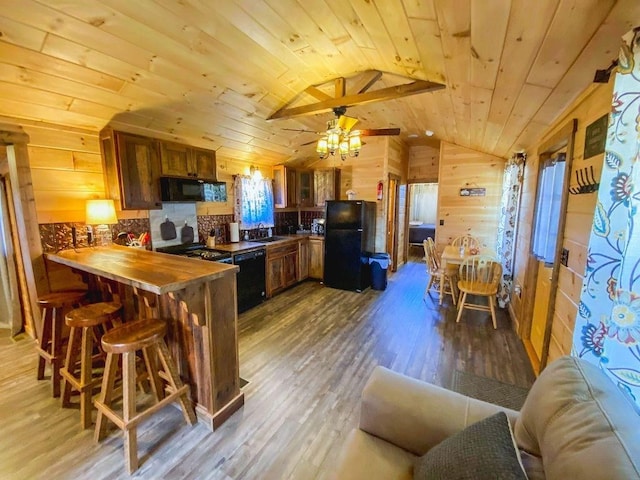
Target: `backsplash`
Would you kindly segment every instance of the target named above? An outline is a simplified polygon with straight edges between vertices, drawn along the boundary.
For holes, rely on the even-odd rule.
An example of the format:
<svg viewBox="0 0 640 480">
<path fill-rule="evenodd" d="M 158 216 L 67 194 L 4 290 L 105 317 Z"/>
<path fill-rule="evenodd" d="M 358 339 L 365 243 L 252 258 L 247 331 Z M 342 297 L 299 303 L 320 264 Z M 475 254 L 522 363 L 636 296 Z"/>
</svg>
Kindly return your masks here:
<svg viewBox="0 0 640 480">
<path fill-rule="evenodd" d="M 43 253 L 50 253 L 73 248 L 72 229 L 75 225 L 76 229 L 77 248 L 88 247 L 86 225 L 83 223 L 53 223 L 51 224 L 40 224 L 39 228 Z M 150 228 L 148 219 L 144 218 L 130 219 L 119 220 L 118 224 L 111 226 L 112 238 L 115 243 L 119 243 L 117 240 L 117 235 L 122 232 L 131 233 L 137 238 L 143 233 L 148 232 Z"/>
<path fill-rule="evenodd" d="M 161 210 L 149 210 L 149 217 L 151 232 L 151 236 L 153 249 L 182 244 L 185 237 L 185 232 L 190 232 L 189 238 L 191 238 L 193 243 L 198 243 L 200 237 L 197 226 L 198 226 L 195 203 L 164 203 Z M 170 231 L 172 238 L 163 238 L 163 232 L 165 237 Z M 205 236 L 202 241 L 206 240 Z"/>
<path fill-rule="evenodd" d="M 74 225 L 77 230 L 77 248 L 87 247 L 86 225 L 82 223 L 70 223 L 60 223 L 40 224 L 39 228 L 43 252 L 48 253 L 73 248 L 71 229 Z M 205 242 L 211 230 L 216 229 L 216 244 L 222 244 L 229 243 L 229 223 L 234 221 L 234 215 L 210 215 L 196 216 L 197 222 L 190 217 L 189 224 L 194 226 L 194 241 Z M 144 218 L 118 220 L 118 224 L 110 226 L 114 243 L 125 243 L 117 238 L 120 232 L 131 233 L 137 238 L 143 233 L 150 232 L 151 238 L 154 248 L 162 243 L 159 226 L 155 230 L 151 225 L 150 219 Z M 299 228 L 298 215 L 297 211 L 281 212 L 276 211 L 274 217 L 275 227 L 273 231 L 274 235 L 283 235 L 296 232 Z M 324 211 L 300 211 L 300 219 L 305 229 L 309 229 L 313 219 L 324 217 Z M 180 244 L 180 230 L 184 223 L 184 219 L 179 219 L 172 212 L 169 218 L 175 223 L 177 239 L 163 243 L 167 245 Z M 251 230 L 248 235 L 253 239 L 259 236 L 257 230 Z M 165 215 L 161 213 L 157 220 L 160 224 L 165 221 Z M 159 210 L 150 212 L 150 218 L 153 212 L 163 212 Z M 174 204 L 178 205 L 189 205 L 187 204 Z"/>
</svg>

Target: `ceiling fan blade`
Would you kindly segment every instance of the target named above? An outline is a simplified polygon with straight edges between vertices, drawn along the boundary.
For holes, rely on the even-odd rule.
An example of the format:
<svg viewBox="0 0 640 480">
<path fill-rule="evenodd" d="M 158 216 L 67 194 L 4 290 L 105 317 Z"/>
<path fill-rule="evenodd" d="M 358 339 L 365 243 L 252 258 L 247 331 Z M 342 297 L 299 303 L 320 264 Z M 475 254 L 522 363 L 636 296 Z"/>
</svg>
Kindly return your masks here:
<svg viewBox="0 0 640 480">
<path fill-rule="evenodd" d="M 313 131 L 304 129 L 298 129 L 286 128 L 282 128 L 282 130 L 292 131 L 306 133 L 322 134 L 322 132 Z"/>
<path fill-rule="evenodd" d="M 364 129 L 358 131 L 361 136 L 396 136 L 400 134 L 400 128 L 385 128 L 381 129 Z"/>
<path fill-rule="evenodd" d="M 305 146 L 313 144 L 317 144 L 318 142 L 318 140 L 314 140 L 314 141 L 304 143 L 299 146 Z"/>
<path fill-rule="evenodd" d="M 341 129 L 346 131 L 350 131 L 353 126 L 358 122 L 358 119 L 344 115 L 341 115 L 338 120 L 337 125 Z"/>
</svg>

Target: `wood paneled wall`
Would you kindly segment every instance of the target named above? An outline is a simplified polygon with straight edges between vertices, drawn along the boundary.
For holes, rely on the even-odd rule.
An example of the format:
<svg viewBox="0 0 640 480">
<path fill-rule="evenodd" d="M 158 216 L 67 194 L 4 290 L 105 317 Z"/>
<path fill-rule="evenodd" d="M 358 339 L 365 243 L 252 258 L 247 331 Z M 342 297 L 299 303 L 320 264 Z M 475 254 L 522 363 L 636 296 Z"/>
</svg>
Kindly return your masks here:
<svg viewBox="0 0 640 480">
<path fill-rule="evenodd" d="M 478 238 L 481 244 L 495 250 L 505 159 L 486 154 L 448 143 L 442 141 L 439 162 L 438 221 L 444 221 L 444 225 L 436 225 L 436 243 L 439 250 L 460 235 L 470 234 Z M 485 196 L 467 197 L 460 196 L 459 191 L 463 188 L 486 188 Z"/>
<path fill-rule="evenodd" d="M 386 237 L 385 232 L 386 214 L 383 202 L 376 199 L 378 181 L 383 181 L 386 188 L 386 178 L 388 169 L 387 165 L 389 154 L 389 137 L 366 137 L 366 143 L 358 157 L 347 157 L 344 161 L 332 156 L 324 160 L 307 162 L 299 165 L 303 167 L 314 168 L 339 168 L 341 172 L 340 199 L 346 199 L 348 190 L 356 191 L 356 199 L 377 202 L 376 229 L 376 251 L 385 251 Z"/>
<path fill-rule="evenodd" d="M 572 119 L 577 119 L 577 123 L 571 179 L 575 183 L 575 169 L 593 166 L 597 180 L 601 175 L 603 153 L 584 160 L 584 146 L 586 127 L 594 121 L 610 111 L 613 83 L 613 76 L 609 84 L 594 84 L 559 118 L 532 150 L 526 165 L 521 209 L 516 248 L 514 283 L 522 288 L 521 298 L 512 294 L 511 314 L 519 325 L 524 319 L 525 299 L 531 300 L 535 292 L 535 286 L 526 280 L 532 272 L 527 272 L 527 260 L 529 255 L 535 200 L 535 193 L 539 170 L 539 162 L 535 153 L 538 145 L 542 144 Z M 586 264 L 586 255 L 597 196 L 596 192 L 591 194 L 569 195 L 566 223 L 563 235 L 563 247 L 569 250 L 568 266 L 560 266 L 557 294 L 554 309 L 549 350 L 548 363 L 560 356 L 570 353 L 577 310 Z M 530 332 L 522 332 L 523 338 L 528 338 Z"/>
<path fill-rule="evenodd" d="M 440 152 L 439 142 L 437 145 L 414 145 L 409 148 L 408 181 L 410 183 L 438 183 Z"/>
<path fill-rule="evenodd" d="M 388 137 L 388 158 L 386 166 L 387 173 L 384 177 L 385 181 L 385 195 L 383 203 L 385 204 L 385 224 L 387 220 L 386 215 L 386 209 L 388 209 L 388 201 L 387 190 L 388 174 L 396 175 L 400 177 L 398 197 L 397 195 L 398 208 L 397 225 L 398 223 L 397 243 L 398 247 L 397 252 L 397 258 L 398 266 L 404 263 L 405 253 L 406 211 L 406 203 L 407 181 L 409 158 L 409 147 L 402 141 L 396 137 Z M 391 246 L 387 246 L 387 250 L 391 252 Z"/>
</svg>

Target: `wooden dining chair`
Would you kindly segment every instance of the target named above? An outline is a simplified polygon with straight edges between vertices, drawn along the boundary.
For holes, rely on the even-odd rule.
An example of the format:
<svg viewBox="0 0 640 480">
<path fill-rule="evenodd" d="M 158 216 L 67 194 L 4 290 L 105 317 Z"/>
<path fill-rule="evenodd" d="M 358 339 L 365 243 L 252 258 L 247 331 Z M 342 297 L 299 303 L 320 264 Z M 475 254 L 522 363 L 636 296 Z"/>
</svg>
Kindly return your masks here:
<svg viewBox="0 0 640 480">
<path fill-rule="evenodd" d="M 443 289 L 444 294 L 450 294 L 455 306 L 457 302 L 457 294 L 455 291 L 455 282 L 453 278 L 456 272 L 450 268 L 444 269 L 441 268 L 433 239 L 429 237 L 423 241 L 423 246 L 425 254 L 426 270 L 430 277 L 429 282 L 425 290 L 423 297 L 430 293 L 433 288 L 440 293 L 440 282 L 444 282 Z M 440 296 L 439 303 L 442 304 L 442 299 Z"/>
<path fill-rule="evenodd" d="M 496 305 L 496 297 L 500 280 L 502 273 L 502 265 L 494 257 L 481 255 L 477 255 L 466 258 L 459 267 L 459 277 L 457 285 L 460 292 L 460 297 L 458 305 L 459 309 L 456 322 L 459 322 L 465 308 L 484 311 L 490 311 L 494 329 L 497 329 L 497 324 L 495 311 Z M 488 305 L 473 302 L 474 296 L 487 297 Z"/>
<path fill-rule="evenodd" d="M 480 249 L 480 243 L 478 239 L 470 235 L 464 235 L 456 238 L 452 241 L 452 245 L 458 247 L 463 246 L 466 250 L 471 248 L 476 249 Z"/>
</svg>

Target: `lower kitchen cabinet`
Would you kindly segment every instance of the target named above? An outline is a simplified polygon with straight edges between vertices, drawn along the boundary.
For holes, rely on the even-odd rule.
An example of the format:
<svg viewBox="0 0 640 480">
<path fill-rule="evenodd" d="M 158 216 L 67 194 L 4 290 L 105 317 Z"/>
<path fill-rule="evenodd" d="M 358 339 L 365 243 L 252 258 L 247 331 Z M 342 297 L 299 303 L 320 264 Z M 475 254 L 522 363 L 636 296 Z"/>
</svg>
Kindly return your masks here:
<svg viewBox="0 0 640 480">
<path fill-rule="evenodd" d="M 297 281 L 303 281 L 309 277 L 309 238 L 305 237 L 298 241 L 298 270 Z"/>
<path fill-rule="evenodd" d="M 267 246 L 266 274 L 266 294 L 268 298 L 282 290 L 298 282 L 298 242 L 292 242 L 284 245 L 271 246 Z"/>
<path fill-rule="evenodd" d="M 321 280 L 323 279 L 324 265 L 324 237 L 309 237 L 309 269 L 308 273 L 310 278 Z"/>
</svg>

